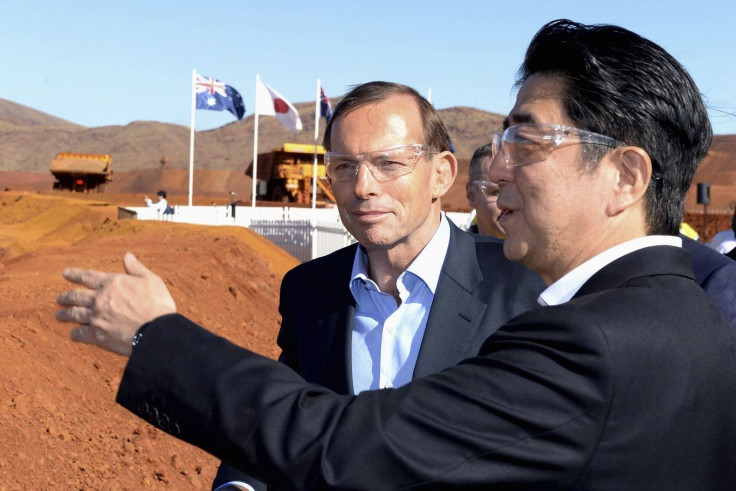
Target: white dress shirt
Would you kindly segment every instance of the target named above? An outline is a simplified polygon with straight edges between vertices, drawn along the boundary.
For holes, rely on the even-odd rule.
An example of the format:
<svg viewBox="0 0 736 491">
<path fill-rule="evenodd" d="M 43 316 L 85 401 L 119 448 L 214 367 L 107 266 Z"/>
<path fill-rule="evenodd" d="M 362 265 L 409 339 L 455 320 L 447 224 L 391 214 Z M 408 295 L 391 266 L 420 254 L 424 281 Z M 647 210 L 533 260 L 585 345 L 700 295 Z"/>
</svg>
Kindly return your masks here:
<svg viewBox="0 0 736 491">
<path fill-rule="evenodd" d="M 397 279 L 396 285 L 401 301 L 399 306 L 391 293 L 381 292 L 377 285 L 368 275 L 368 256 L 361 246 L 357 250 L 351 276 L 350 289 L 356 301 L 356 307 L 352 331 L 352 365 L 353 387 L 356 394 L 364 390 L 402 386 L 411 381 L 427 320 L 449 243 L 450 228 L 444 213 L 437 231 L 417 257 Z"/>
<path fill-rule="evenodd" d="M 733 230 L 724 230 L 726 231 L 721 231 L 716 234 L 707 245 L 714 249 L 722 254 L 726 254 L 732 250 L 736 245 L 736 237 Z"/>
<path fill-rule="evenodd" d="M 577 267 L 552 284 L 540 294 L 538 301 L 542 306 L 563 304 L 571 299 L 588 279 L 601 269 L 617 259 L 637 250 L 652 246 L 665 245 L 682 247 L 682 238 L 675 236 L 667 236 L 653 235 L 638 238 L 619 244 L 595 256 Z"/>
</svg>

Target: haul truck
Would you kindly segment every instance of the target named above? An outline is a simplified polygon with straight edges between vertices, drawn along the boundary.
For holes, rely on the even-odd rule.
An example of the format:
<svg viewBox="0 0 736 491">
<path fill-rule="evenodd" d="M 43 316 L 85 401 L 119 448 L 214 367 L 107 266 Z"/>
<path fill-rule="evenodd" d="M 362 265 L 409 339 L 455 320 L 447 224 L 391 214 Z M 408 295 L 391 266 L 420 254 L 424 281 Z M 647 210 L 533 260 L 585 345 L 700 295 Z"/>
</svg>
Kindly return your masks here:
<svg viewBox="0 0 736 491">
<path fill-rule="evenodd" d="M 311 204 L 314 169 L 314 161 L 315 145 L 310 144 L 284 143 L 283 147 L 274 150 L 270 152 L 257 154 L 257 199 L 267 201 L 287 202 L 305 204 Z M 325 173 L 324 158 L 325 150 L 322 145 L 316 145 L 317 163 L 317 204 L 323 204 L 328 200 L 334 203 L 334 197 L 332 193 Z M 253 162 L 244 173 L 249 177 L 253 177 Z"/>
<path fill-rule="evenodd" d="M 74 192 L 88 192 L 93 191 L 100 192 L 104 191 L 105 185 L 112 180 L 112 157 L 108 154 L 58 153 L 55 158 L 51 161 L 50 170 L 56 180 L 53 185 L 53 189 L 58 190 L 68 189 Z"/>
</svg>

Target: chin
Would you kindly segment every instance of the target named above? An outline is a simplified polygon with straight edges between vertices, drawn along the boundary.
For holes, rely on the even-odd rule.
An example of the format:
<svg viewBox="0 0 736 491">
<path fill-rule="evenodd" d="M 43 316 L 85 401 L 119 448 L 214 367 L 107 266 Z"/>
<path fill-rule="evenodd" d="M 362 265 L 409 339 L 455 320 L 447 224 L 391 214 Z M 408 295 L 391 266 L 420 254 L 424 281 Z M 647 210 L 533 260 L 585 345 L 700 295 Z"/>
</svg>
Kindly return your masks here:
<svg viewBox="0 0 736 491">
<path fill-rule="evenodd" d="M 525 244 L 517 242 L 507 236 L 506 237 L 503 246 L 503 250 L 504 254 L 509 261 L 515 262 L 524 263 L 526 256 L 527 248 Z"/>
</svg>

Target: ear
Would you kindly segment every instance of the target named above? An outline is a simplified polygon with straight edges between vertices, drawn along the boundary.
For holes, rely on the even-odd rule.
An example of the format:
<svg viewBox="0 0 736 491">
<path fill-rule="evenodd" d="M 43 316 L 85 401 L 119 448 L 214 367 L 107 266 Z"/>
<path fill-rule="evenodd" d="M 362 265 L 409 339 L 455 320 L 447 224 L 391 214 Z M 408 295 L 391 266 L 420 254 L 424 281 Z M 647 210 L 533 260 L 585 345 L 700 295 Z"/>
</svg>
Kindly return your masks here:
<svg viewBox="0 0 736 491">
<path fill-rule="evenodd" d="M 457 175 L 458 167 L 458 163 L 454 154 L 448 151 L 443 151 L 435 157 L 435 163 L 433 170 L 431 186 L 433 198 L 441 198 L 451 187 Z"/>
<path fill-rule="evenodd" d="M 644 206 L 642 202 L 648 188 L 652 175 L 652 167 L 651 158 L 643 148 L 630 146 L 618 149 L 611 155 L 615 172 L 614 192 L 608 205 L 607 210 L 610 216 L 616 215 L 638 204 Z"/>
</svg>

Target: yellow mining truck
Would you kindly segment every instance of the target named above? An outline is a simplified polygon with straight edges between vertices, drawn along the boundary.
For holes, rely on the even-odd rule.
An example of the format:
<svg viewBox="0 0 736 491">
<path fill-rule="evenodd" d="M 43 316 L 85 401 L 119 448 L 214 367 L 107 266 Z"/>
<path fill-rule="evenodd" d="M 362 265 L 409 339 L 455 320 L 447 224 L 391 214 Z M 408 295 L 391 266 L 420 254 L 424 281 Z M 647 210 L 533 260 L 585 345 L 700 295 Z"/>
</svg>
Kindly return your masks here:
<svg viewBox="0 0 736 491">
<path fill-rule="evenodd" d="M 88 192 L 93 191 L 100 192 L 104 191 L 105 185 L 112 180 L 112 157 L 108 154 L 59 153 L 58 153 L 50 165 L 50 171 L 56 179 L 53 185 L 53 189 L 58 190 L 68 189 L 73 192 Z"/>
<path fill-rule="evenodd" d="M 267 201 L 286 202 L 304 204 L 311 204 L 314 169 L 315 144 L 284 143 L 282 147 L 266 153 L 259 153 L 257 159 L 257 199 Z M 322 145 L 316 145 L 317 159 L 317 186 L 316 201 L 318 205 L 324 205 L 326 201 L 335 202 L 325 173 L 324 158 L 325 150 Z M 253 161 L 245 172 L 248 177 L 253 177 Z"/>
</svg>

